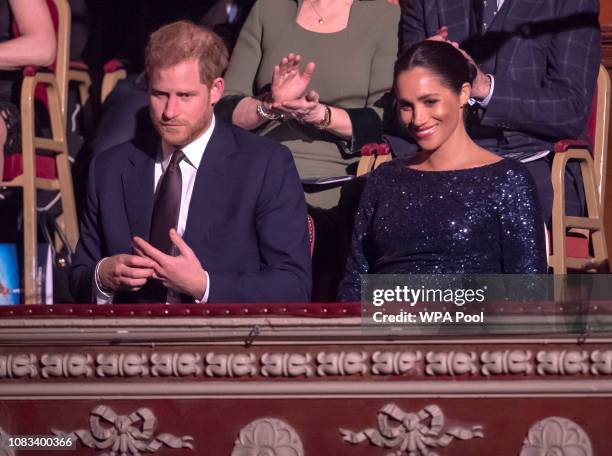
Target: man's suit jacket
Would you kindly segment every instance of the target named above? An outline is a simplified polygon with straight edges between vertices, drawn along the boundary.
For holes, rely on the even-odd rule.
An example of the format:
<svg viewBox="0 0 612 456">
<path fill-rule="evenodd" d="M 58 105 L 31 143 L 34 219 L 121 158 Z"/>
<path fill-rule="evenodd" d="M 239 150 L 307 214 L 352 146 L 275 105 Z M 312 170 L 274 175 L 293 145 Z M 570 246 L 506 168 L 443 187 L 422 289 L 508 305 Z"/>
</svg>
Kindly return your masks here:
<svg viewBox="0 0 612 456">
<path fill-rule="evenodd" d="M 210 278 L 209 302 L 297 302 L 310 300 L 311 272 L 305 203 L 302 188 L 289 149 L 274 142 L 218 121 L 197 172 L 183 238 L 194 251 Z M 90 169 L 86 207 L 81 226 L 81 235 L 71 270 L 71 280 L 75 297 L 80 301 L 92 301 L 95 266 L 101 258 L 122 253 L 132 253 L 131 238 L 138 235 L 148 241 L 154 200 L 154 162 L 160 143 L 153 132 L 145 142 L 137 140 L 121 144 L 95 157 Z M 134 302 L 139 300 L 139 293 L 120 292 L 115 295 L 114 302 Z"/>
<path fill-rule="evenodd" d="M 582 137 L 586 128 L 586 121 L 591 104 L 600 61 L 599 4 L 598 0 L 506 0 L 484 36 L 478 33 L 478 23 L 471 0 L 404 0 L 400 28 L 400 41 L 403 48 L 435 34 L 441 26 L 449 27 L 449 39 L 458 42 L 485 70 L 495 76 L 494 94 L 487 108 L 479 111 L 467 122 L 470 133 L 478 143 L 502 155 L 512 152 L 533 152 L 551 149 L 553 143 L 560 139 Z"/>
</svg>

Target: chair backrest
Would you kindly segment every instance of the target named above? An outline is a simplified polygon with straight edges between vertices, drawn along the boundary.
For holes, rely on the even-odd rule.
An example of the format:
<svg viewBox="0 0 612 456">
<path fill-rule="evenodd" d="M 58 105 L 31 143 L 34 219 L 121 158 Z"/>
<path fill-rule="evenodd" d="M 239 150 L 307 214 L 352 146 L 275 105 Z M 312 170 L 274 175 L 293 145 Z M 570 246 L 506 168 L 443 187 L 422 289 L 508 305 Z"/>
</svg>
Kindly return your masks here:
<svg viewBox="0 0 612 456">
<path fill-rule="evenodd" d="M 57 38 L 57 54 L 54 69 L 61 101 L 61 108 L 64 119 L 66 119 L 68 83 L 68 75 L 70 56 L 71 13 L 68 0 L 46 0 L 49 6 L 56 30 Z"/>
<path fill-rule="evenodd" d="M 68 78 L 68 74 L 70 55 L 71 14 L 68 0 L 46 0 L 48 5 L 56 34 L 57 42 L 57 50 L 55 62 L 49 68 L 54 72 L 57 81 L 59 94 L 61 99 L 61 105 L 62 115 L 65 117 L 67 102 Z M 17 23 L 13 22 L 13 36 L 19 36 L 20 32 Z M 41 87 L 41 92 L 37 94 L 37 98 L 46 99 L 46 91 Z"/>
<path fill-rule="evenodd" d="M 596 95 L 594 98 L 588 125 L 588 132 L 593 148 L 593 156 L 599 201 L 602 213 L 602 219 L 605 204 L 604 200 L 606 187 L 606 175 L 608 140 L 608 136 L 610 120 L 610 108 L 611 86 L 610 77 L 606 69 L 602 66 L 600 66 L 596 90 Z"/>
</svg>

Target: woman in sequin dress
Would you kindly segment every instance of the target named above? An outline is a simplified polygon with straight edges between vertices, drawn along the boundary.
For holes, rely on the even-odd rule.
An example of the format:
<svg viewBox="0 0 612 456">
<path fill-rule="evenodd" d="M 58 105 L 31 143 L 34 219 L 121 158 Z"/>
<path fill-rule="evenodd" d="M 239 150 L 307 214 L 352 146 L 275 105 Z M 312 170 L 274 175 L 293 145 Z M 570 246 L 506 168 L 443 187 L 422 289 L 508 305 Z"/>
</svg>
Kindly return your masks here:
<svg viewBox="0 0 612 456">
<path fill-rule="evenodd" d="M 444 274 L 547 273 L 544 234 L 544 225 L 541 219 L 535 186 L 529 174 L 520 163 L 500 157 L 476 145 L 467 134 L 463 120 L 465 108 L 468 102 L 475 69 L 456 48 L 446 42 L 424 41 L 409 48 L 401 55 L 395 65 L 394 86 L 399 119 L 405 133 L 416 141 L 420 149 L 415 158 L 394 160 L 376 170 L 368 179 L 356 217 L 351 252 L 339 294 L 340 300 L 360 301 L 360 274 Z"/>
</svg>

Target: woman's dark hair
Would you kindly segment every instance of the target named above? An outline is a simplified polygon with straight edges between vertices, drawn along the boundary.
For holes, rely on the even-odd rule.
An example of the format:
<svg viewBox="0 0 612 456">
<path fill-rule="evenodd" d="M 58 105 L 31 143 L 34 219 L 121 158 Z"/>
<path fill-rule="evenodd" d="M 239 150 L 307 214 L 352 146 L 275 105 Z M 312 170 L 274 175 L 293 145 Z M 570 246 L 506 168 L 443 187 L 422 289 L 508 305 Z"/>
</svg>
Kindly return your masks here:
<svg viewBox="0 0 612 456">
<path fill-rule="evenodd" d="M 460 51 L 450 44 L 446 42 L 429 40 L 425 40 L 411 46 L 403 51 L 400 55 L 395 64 L 394 71 L 394 85 L 400 73 L 418 67 L 425 68 L 438 76 L 443 84 L 457 93 L 461 92 L 461 87 L 465 82 L 472 83 L 476 75 L 477 71 L 476 67 L 466 59 Z"/>
</svg>

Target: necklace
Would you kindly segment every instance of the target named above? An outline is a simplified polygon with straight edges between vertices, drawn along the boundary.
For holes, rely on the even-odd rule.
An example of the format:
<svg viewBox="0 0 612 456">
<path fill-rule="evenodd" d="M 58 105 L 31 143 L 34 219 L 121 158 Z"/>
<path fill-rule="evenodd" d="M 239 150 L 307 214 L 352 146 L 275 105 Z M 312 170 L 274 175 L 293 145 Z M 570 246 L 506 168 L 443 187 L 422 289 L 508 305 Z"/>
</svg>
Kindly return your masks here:
<svg viewBox="0 0 612 456">
<path fill-rule="evenodd" d="M 313 11 L 318 18 L 318 22 L 319 24 L 323 24 L 324 22 L 324 18 L 319 14 L 314 5 L 314 0 L 310 0 L 309 3 Z"/>
</svg>

